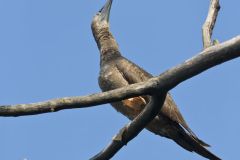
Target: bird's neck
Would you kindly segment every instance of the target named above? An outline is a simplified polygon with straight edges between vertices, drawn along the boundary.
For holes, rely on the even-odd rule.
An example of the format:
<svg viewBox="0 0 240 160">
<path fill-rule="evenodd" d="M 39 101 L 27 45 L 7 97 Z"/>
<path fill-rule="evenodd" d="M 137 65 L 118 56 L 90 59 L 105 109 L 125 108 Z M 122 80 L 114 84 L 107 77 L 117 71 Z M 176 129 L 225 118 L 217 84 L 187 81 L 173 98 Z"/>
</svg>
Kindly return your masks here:
<svg viewBox="0 0 240 160">
<path fill-rule="evenodd" d="M 101 59 L 103 59 L 105 57 L 114 57 L 118 55 L 120 55 L 119 48 L 117 43 L 109 29 L 109 27 L 104 27 L 102 28 L 93 28 L 93 34 L 96 42 L 98 46 L 99 50 L 101 54 Z"/>
</svg>

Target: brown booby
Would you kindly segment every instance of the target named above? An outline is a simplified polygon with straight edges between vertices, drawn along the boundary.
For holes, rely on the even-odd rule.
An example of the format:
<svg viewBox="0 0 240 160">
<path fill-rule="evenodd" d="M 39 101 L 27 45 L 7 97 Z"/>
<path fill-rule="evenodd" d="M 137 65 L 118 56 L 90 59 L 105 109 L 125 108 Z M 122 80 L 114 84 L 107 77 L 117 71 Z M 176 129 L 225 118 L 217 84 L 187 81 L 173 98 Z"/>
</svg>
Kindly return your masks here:
<svg viewBox="0 0 240 160">
<path fill-rule="evenodd" d="M 121 55 L 118 45 L 111 32 L 109 28 L 109 19 L 112 2 L 114 0 L 108 0 L 104 6 L 94 17 L 92 23 L 92 29 L 93 35 L 98 46 L 100 53 L 100 67 L 99 84 L 102 91 L 107 91 L 126 86 L 131 84 L 146 81 L 153 76 L 138 66 Z M 189 127 L 178 109 L 169 92 L 162 108 L 159 112 L 157 116 L 146 127 L 146 129 L 158 135 L 171 139 L 188 151 L 195 152 L 202 156 L 211 160 L 221 160 L 219 158 L 205 148 L 210 146 L 198 138 Z M 110 104 L 119 112 L 120 112 L 131 120 L 135 118 L 143 109 L 149 101 L 149 96 L 140 96 L 138 97 L 130 98 L 122 101 Z"/>
</svg>

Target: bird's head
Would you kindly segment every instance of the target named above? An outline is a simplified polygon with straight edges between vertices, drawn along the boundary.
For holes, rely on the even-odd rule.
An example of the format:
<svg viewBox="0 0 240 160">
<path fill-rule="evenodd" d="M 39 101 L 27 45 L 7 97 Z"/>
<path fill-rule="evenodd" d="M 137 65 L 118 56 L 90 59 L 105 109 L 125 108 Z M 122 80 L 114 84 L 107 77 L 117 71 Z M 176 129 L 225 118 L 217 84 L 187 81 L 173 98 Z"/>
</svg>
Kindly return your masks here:
<svg viewBox="0 0 240 160">
<path fill-rule="evenodd" d="M 106 4 L 105 4 L 99 12 L 93 17 L 91 28 L 92 26 L 92 32 L 101 54 L 109 53 L 109 51 L 118 51 L 118 47 L 117 43 L 114 38 L 109 28 L 109 22 L 110 12 L 113 0 L 107 0 Z"/>
<path fill-rule="evenodd" d="M 91 24 L 93 34 L 96 40 L 100 38 L 101 32 L 108 31 L 109 29 L 109 24 L 110 12 L 112 4 L 112 1 L 114 0 L 107 0 L 106 4 L 102 7 L 102 8 L 94 17 L 92 21 L 92 26 Z"/>
</svg>

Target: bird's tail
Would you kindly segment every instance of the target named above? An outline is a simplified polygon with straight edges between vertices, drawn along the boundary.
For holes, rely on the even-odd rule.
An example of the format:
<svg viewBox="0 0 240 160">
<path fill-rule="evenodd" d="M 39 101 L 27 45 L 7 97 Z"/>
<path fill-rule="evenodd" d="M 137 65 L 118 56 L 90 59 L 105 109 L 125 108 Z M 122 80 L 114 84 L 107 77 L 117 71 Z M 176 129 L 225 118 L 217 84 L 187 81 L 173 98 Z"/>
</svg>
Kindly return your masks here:
<svg viewBox="0 0 240 160">
<path fill-rule="evenodd" d="M 215 155 L 205 148 L 201 142 L 204 142 L 198 139 L 195 139 L 195 138 L 188 134 L 184 131 L 180 129 L 178 133 L 178 137 L 173 139 L 174 141 L 185 149 L 191 152 L 195 152 L 204 157 L 209 159 L 210 160 L 221 160 L 220 158 Z"/>
</svg>

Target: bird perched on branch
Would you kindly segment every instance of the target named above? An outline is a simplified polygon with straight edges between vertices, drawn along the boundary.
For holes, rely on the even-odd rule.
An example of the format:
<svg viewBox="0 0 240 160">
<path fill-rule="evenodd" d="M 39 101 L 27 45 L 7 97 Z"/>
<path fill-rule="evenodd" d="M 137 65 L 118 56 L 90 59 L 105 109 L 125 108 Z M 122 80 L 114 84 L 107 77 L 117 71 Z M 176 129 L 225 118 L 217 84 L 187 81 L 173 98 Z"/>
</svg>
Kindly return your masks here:
<svg viewBox="0 0 240 160">
<path fill-rule="evenodd" d="M 102 91 L 107 91 L 126 86 L 131 84 L 146 81 L 153 76 L 132 62 L 125 58 L 120 54 L 119 48 L 117 43 L 109 29 L 109 19 L 112 2 L 112 0 L 108 0 L 104 6 L 94 17 L 92 23 L 92 31 L 96 42 L 100 51 L 100 67 L 99 84 Z M 206 149 L 206 147 L 210 146 L 198 138 L 188 126 L 184 119 L 170 95 L 171 94 L 167 94 L 164 104 L 157 116 L 145 127 L 150 131 L 158 135 L 171 139 L 188 151 L 195 152 L 209 159 L 214 160 L 221 160 L 219 158 Z M 149 101 L 149 96 L 139 96 L 137 97 L 131 98 L 114 103 L 111 105 L 119 112 L 120 112 L 131 120 L 135 118 L 143 109 Z"/>
</svg>

